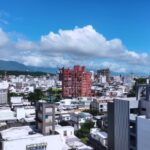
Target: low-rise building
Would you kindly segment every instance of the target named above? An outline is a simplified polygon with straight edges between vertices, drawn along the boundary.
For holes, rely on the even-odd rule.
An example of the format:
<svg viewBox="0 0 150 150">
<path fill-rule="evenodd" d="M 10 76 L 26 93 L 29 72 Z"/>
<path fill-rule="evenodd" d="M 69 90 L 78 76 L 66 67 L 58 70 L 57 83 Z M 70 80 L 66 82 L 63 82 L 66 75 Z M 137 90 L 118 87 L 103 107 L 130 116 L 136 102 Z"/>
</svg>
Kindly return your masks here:
<svg viewBox="0 0 150 150">
<path fill-rule="evenodd" d="M 62 121 L 70 121 L 71 119 L 71 118 L 70 114 L 61 114 L 59 120 Z"/>
<path fill-rule="evenodd" d="M 64 147 L 67 147 L 63 142 L 60 135 L 59 134 L 51 135 L 44 136 L 43 134 L 35 132 L 31 127 L 27 126 L 23 126 L 19 127 L 14 127 L 4 130 L 0 132 L 1 136 L 1 140 L 0 147 L 1 150 L 33 150 L 37 149 L 44 150 L 51 150 L 49 149 L 55 150 L 59 150 L 66 149 L 66 150 L 68 149 Z"/>
<path fill-rule="evenodd" d="M 91 132 L 89 138 L 89 142 L 92 147 L 96 150 L 107 150 L 107 133 L 102 131 L 97 130 L 99 129 L 93 129 L 95 130 Z"/>
<path fill-rule="evenodd" d="M 76 109 L 78 106 L 78 100 L 76 99 L 62 99 L 64 100 L 60 100 L 60 102 L 57 102 L 58 109 L 61 110 L 67 110 Z"/>
<path fill-rule="evenodd" d="M 93 111 L 103 112 L 107 112 L 107 104 L 108 102 L 113 100 L 113 98 L 109 97 L 99 97 L 101 98 L 97 98 L 93 99 L 93 100 L 90 105 L 90 109 Z"/>
<path fill-rule="evenodd" d="M 17 117 L 15 116 L 15 112 L 11 111 L 12 110 L 8 107 L 1 107 L 0 110 L 0 122 L 4 122 L 8 121 L 17 120 Z"/>
<path fill-rule="evenodd" d="M 79 112 L 75 113 L 72 113 L 71 116 L 71 120 L 73 125 L 75 129 L 76 130 L 80 129 L 82 124 L 86 122 L 87 121 L 92 120 L 93 116 L 89 113 L 83 112 L 77 113 Z"/>
</svg>

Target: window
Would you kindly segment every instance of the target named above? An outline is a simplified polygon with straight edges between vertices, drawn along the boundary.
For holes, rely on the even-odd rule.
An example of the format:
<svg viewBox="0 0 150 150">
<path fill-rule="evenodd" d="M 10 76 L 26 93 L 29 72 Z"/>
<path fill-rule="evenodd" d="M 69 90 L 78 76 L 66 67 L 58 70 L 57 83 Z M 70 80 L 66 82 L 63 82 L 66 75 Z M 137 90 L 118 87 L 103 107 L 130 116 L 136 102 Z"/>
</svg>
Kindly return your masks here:
<svg viewBox="0 0 150 150">
<path fill-rule="evenodd" d="M 100 105 L 100 108 L 103 108 L 103 105 Z"/>
<path fill-rule="evenodd" d="M 140 110 L 145 111 L 146 111 L 146 108 L 143 108 Z"/>
<path fill-rule="evenodd" d="M 67 131 L 65 129 L 64 134 L 64 136 L 67 136 Z"/>
<path fill-rule="evenodd" d="M 48 115 L 45 115 L 45 119 L 48 119 Z"/>
<path fill-rule="evenodd" d="M 33 144 L 29 145 L 26 146 L 26 150 L 46 150 L 47 146 L 47 143 L 41 143 L 37 144 Z"/>
</svg>

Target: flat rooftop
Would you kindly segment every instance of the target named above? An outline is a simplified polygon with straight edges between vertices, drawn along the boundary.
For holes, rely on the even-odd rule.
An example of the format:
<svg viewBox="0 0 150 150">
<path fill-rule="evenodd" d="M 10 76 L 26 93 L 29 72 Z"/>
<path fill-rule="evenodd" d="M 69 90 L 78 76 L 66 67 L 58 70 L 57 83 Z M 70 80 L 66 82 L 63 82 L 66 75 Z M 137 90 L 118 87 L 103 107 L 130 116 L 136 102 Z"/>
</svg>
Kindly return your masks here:
<svg viewBox="0 0 150 150">
<path fill-rule="evenodd" d="M 71 138 L 67 138 L 66 141 L 67 145 L 71 148 L 69 149 L 73 148 L 75 149 L 79 149 L 82 150 L 80 149 L 85 150 L 92 150 L 93 148 L 84 144 L 85 143 L 82 143 L 80 139 L 75 136 Z"/>
<path fill-rule="evenodd" d="M 135 121 L 137 116 L 139 115 L 136 114 L 130 114 L 129 118 L 130 116 L 130 121 Z"/>
<path fill-rule="evenodd" d="M 20 127 L 14 127 L 4 130 L 0 132 L 2 137 L 2 139 L 10 141 L 13 140 L 22 139 L 29 138 L 38 137 L 42 137 L 43 135 L 39 133 L 36 133 L 31 135 L 28 133 L 34 130 L 29 126 L 22 126 Z"/>
<path fill-rule="evenodd" d="M 58 129 L 62 130 L 60 129 L 73 129 L 75 128 L 71 126 L 67 126 L 55 125 L 55 129 L 57 130 Z"/>
<path fill-rule="evenodd" d="M 136 100 L 136 97 L 128 97 L 120 98 L 118 97 L 113 99 L 120 100 L 124 100 L 129 101 Z"/>
<path fill-rule="evenodd" d="M 91 132 L 90 133 L 90 134 L 98 136 L 104 139 L 107 139 L 108 138 L 108 134 L 106 132 L 102 131 L 98 128 L 92 128 Z"/>
<path fill-rule="evenodd" d="M 14 112 L 9 109 L 11 108 L 1 108 L 0 111 L 0 121 L 14 120 L 17 120 L 16 116 L 15 118 L 15 113 Z"/>
</svg>

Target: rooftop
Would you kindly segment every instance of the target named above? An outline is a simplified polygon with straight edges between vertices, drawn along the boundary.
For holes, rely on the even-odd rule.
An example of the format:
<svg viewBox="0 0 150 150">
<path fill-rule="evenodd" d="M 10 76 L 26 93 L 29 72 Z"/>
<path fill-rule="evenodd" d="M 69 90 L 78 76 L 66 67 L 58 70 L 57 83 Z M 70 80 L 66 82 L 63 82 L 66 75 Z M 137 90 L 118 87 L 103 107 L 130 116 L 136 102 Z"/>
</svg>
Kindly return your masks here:
<svg viewBox="0 0 150 150">
<path fill-rule="evenodd" d="M 2 140 L 4 140 L 4 142 L 9 142 L 10 140 L 11 144 L 10 142 L 11 148 L 14 150 L 18 150 L 16 149 L 22 150 L 24 146 L 26 149 L 26 145 L 30 146 L 31 144 L 31 147 L 33 143 L 46 143 L 47 147 L 47 149 L 49 149 L 56 150 L 54 149 L 61 150 L 59 149 L 67 150 L 68 148 L 68 147 L 63 141 L 60 135 L 59 134 L 51 135 L 44 136 L 44 135 L 37 133 L 31 131 L 33 131 L 31 127 L 29 126 L 23 126 L 19 127 L 14 127 L 4 130 L 0 132 L 1 134 Z M 15 142 L 11 142 L 15 140 L 18 140 Z M 8 150 L 8 146 L 6 147 L 6 150 Z M 10 146 L 9 147 L 10 149 Z"/>
<path fill-rule="evenodd" d="M 0 121 L 14 120 L 18 119 L 16 118 L 14 112 L 9 109 L 11 108 L 8 108 L 4 109 L 0 109 Z"/>
<path fill-rule="evenodd" d="M 11 103 L 15 104 L 22 103 L 22 97 L 16 97 L 18 96 L 14 97 L 11 97 L 10 102 L 11 100 Z"/>
<path fill-rule="evenodd" d="M 130 114 L 130 121 L 135 121 L 137 116 L 139 115 L 135 114 Z"/>
<path fill-rule="evenodd" d="M 56 125 L 55 128 L 56 132 L 58 130 L 70 129 L 74 129 L 74 127 L 70 126 L 66 126 Z"/>
<path fill-rule="evenodd" d="M 67 145 L 76 149 L 90 150 L 92 150 L 92 148 L 91 147 L 86 145 L 79 140 L 81 139 L 78 139 L 78 138 L 74 136 L 75 137 L 69 138 L 66 140 Z"/>
<path fill-rule="evenodd" d="M 91 128 L 90 134 L 92 134 L 100 137 L 104 139 L 107 139 L 108 135 L 106 132 L 102 131 L 98 128 Z"/>
<path fill-rule="evenodd" d="M 31 134 L 28 133 L 33 131 L 33 129 L 29 126 L 22 126 L 20 127 L 14 127 L 4 130 L 0 132 L 2 137 L 2 139 L 11 141 L 12 140 L 22 139 L 27 138 L 36 137 L 40 137 L 40 136 L 42 137 L 43 135 L 39 133 Z"/>
<path fill-rule="evenodd" d="M 118 100 L 122 100 L 131 101 L 136 100 L 136 97 L 126 97 L 122 98 L 114 98 Z"/>
</svg>

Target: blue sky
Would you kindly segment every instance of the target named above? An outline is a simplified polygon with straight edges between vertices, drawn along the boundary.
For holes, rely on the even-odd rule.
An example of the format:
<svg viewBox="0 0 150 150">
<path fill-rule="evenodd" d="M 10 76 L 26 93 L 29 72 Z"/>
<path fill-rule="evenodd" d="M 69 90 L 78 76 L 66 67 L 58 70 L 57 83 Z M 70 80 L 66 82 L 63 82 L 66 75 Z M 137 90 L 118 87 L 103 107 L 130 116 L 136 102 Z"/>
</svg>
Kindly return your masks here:
<svg viewBox="0 0 150 150">
<path fill-rule="evenodd" d="M 20 0 L 6 0 L 4 1 L 0 0 L 0 16 L 1 40 L 4 35 L 4 45 L 2 42 L 0 49 L 2 52 L 0 59 L 15 60 L 30 65 L 50 67 L 61 66 L 61 65 L 66 66 L 77 64 L 77 63 L 85 65 L 92 68 L 109 67 L 114 71 L 123 72 L 140 72 L 144 70 L 144 72 L 149 72 L 149 64 L 150 47 L 149 43 L 150 37 L 150 10 L 149 8 L 150 4 L 149 0 Z M 49 57 L 52 62 L 48 63 Z M 91 39 L 92 44 L 85 44 L 90 42 Z M 54 37 L 49 33 L 54 33 Z M 59 32 L 60 28 L 62 32 Z M 65 39 L 69 38 L 73 40 Z M 34 62 L 34 57 L 36 58 Z"/>
</svg>

